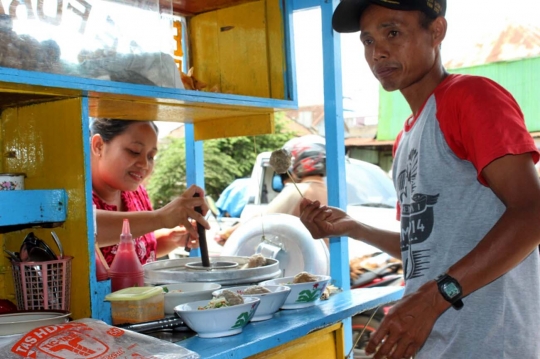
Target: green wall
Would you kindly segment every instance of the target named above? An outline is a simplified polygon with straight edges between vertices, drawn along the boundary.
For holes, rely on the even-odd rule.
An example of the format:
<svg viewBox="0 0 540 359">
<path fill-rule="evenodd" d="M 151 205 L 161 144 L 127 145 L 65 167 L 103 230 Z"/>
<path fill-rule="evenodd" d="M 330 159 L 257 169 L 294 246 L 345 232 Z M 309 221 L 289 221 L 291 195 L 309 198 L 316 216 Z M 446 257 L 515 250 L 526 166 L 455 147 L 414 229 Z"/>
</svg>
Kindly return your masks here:
<svg viewBox="0 0 540 359">
<path fill-rule="evenodd" d="M 497 82 L 510 91 L 520 105 L 525 117 L 526 124 L 529 132 L 540 131 L 540 56 L 516 61 L 494 63 L 473 67 L 447 70 L 451 73 L 458 73 L 485 76 Z M 393 140 L 401 130 L 404 122 L 411 114 L 410 108 L 399 91 L 387 92 L 380 87 L 379 92 L 379 118 L 377 140 Z"/>
</svg>

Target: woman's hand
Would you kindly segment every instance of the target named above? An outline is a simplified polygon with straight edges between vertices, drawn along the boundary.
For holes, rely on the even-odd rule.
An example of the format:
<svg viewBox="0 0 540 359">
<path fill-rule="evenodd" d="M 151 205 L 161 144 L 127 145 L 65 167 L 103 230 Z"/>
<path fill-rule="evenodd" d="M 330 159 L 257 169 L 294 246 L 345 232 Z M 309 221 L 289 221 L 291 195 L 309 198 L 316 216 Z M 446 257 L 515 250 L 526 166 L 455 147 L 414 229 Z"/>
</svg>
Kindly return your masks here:
<svg viewBox="0 0 540 359">
<path fill-rule="evenodd" d="M 154 232 L 157 242 L 157 256 L 158 258 L 162 256 L 167 255 L 172 251 L 179 247 L 182 248 L 188 248 L 193 249 L 199 247 L 199 242 L 198 238 L 194 238 L 190 236 L 189 232 L 183 227 L 178 226 L 171 229 L 166 228 L 158 230 Z M 196 221 L 191 221 L 193 226 L 196 228 Z"/>
<path fill-rule="evenodd" d="M 198 239 L 197 228 L 191 224 L 190 219 L 192 219 L 204 226 L 207 230 L 211 227 L 204 217 L 208 210 L 208 206 L 205 200 L 205 194 L 203 189 L 197 186 L 192 185 L 181 195 L 173 200 L 165 206 L 155 211 L 158 216 L 162 228 L 174 228 L 182 225 L 193 239 Z M 200 207 L 202 210 L 202 214 L 195 211 L 195 207 Z M 194 197 L 195 193 L 199 195 L 198 197 Z"/>
</svg>

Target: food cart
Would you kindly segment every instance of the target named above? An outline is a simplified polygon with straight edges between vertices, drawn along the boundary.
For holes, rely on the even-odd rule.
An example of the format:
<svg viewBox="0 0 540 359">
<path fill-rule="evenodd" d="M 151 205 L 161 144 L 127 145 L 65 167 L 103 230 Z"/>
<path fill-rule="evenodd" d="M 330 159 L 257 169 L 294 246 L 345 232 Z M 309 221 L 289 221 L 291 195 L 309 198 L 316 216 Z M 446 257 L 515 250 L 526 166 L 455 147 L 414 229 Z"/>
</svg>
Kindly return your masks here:
<svg viewBox="0 0 540 359">
<path fill-rule="evenodd" d="M 330 24 L 332 10 L 338 1 L 230 0 L 185 1 L 177 0 L 56 0 L 30 1 L 0 0 L 0 110 L 0 173 L 25 173 L 25 190 L 0 191 L 0 239 L 5 249 L 16 251 L 25 235 L 32 231 L 48 242 L 51 228 L 63 239 L 64 252 L 72 256 L 71 309 L 73 319 L 90 317 L 110 322 L 110 305 L 102 300 L 110 291 L 110 282 L 97 282 L 95 274 L 89 132 L 89 118 L 94 117 L 181 122 L 186 124 L 186 155 L 188 182 L 203 185 L 202 140 L 223 137 L 272 133 L 274 111 L 297 108 L 292 39 L 292 11 L 321 5 L 323 21 L 326 133 L 328 158 L 343 158 L 343 124 L 341 114 L 341 77 L 339 61 L 339 39 L 333 36 Z M 350 348 L 350 329 L 342 329 L 353 314 L 399 298 L 401 291 L 393 289 L 360 292 L 348 290 L 348 260 L 345 241 L 338 238 L 330 240 L 331 277 L 344 291 L 308 313 L 287 313 L 270 325 L 253 326 L 252 330 L 213 346 L 194 338 L 179 343 L 207 357 L 238 357 L 271 355 L 273 349 L 284 344 L 294 353 L 297 338 L 316 354 L 323 337 L 336 357 L 343 357 L 344 343 Z M 339 189 L 345 187 L 342 161 L 328 162 L 329 201 L 332 205 L 345 206 L 345 196 Z M 8 259 L 1 257 L 0 296 L 13 300 L 15 291 Z M 186 61 L 193 70 L 188 82 L 182 81 L 189 70 Z M 187 90 L 195 82 L 195 90 Z"/>
</svg>

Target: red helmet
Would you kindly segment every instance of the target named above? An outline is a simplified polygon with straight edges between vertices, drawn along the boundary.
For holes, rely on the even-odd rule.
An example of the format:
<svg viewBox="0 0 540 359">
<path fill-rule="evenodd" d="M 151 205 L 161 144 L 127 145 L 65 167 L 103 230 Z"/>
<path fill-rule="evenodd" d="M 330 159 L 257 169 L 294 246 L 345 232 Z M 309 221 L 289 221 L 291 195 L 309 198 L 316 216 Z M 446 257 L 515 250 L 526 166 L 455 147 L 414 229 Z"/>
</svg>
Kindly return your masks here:
<svg viewBox="0 0 540 359">
<path fill-rule="evenodd" d="M 316 143 L 309 141 L 299 141 L 294 144 L 291 153 L 293 158 L 292 171 L 294 175 L 298 178 L 315 175 L 326 176 L 326 163 L 325 165 L 326 155 L 325 146 L 320 143 Z"/>
</svg>

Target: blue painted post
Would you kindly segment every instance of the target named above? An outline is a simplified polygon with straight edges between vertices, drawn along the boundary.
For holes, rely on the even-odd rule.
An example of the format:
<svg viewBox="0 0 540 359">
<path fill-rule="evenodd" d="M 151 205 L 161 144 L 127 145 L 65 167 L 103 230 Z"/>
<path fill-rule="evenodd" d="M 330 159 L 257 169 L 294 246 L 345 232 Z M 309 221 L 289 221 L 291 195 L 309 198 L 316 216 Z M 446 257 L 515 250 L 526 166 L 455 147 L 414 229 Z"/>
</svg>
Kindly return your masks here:
<svg viewBox="0 0 540 359">
<path fill-rule="evenodd" d="M 334 7 L 339 1 L 329 2 L 321 1 L 321 8 L 323 39 L 323 60 L 324 94 L 325 130 L 327 158 L 328 196 L 330 205 L 345 209 L 347 204 L 347 198 L 345 176 L 344 128 L 343 117 L 340 38 L 338 34 L 333 32 L 331 24 L 331 19 Z M 332 265 L 331 270 L 332 278 L 339 282 L 339 286 L 345 289 L 350 288 L 349 279 L 348 250 L 347 237 L 331 239 L 330 248 Z"/>
<path fill-rule="evenodd" d="M 84 159 L 84 180 L 86 200 L 86 212 L 88 247 L 90 262 L 89 264 L 90 270 L 91 316 L 92 318 L 101 320 L 107 323 L 112 323 L 111 309 L 110 302 L 104 301 L 105 296 L 111 292 L 111 285 L 110 280 L 107 280 L 98 282 L 96 276 L 94 241 L 95 227 L 94 229 L 93 211 L 91 171 L 90 127 L 89 108 L 88 97 L 84 96 L 81 100 L 81 115 Z"/>
<path fill-rule="evenodd" d="M 186 179 L 188 187 L 194 184 L 204 188 L 204 168 L 203 145 L 202 141 L 195 141 L 194 136 L 194 125 L 186 123 L 185 126 L 185 140 L 186 162 Z M 200 249 L 194 249 L 190 251 L 190 257 L 201 257 Z"/>
<path fill-rule="evenodd" d="M 333 31 L 331 23 L 333 12 L 340 0 L 321 0 L 322 36 L 324 92 L 324 110 L 327 159 L 327 177 L 329 205 L 345 209 L 347 204 L 347 190 L 345 178 L 345 155 L 343 109 L 341 58 L 341 46 L 339 34 Z M 344 290 L 350 290 L 350 282 L 348 248 L 348 241 L 347 237 L 330 238 L 331 277 L 335 280 L 336 284 Z M 345 347 L 347 354 L 352 346 L 352 327 L 351 318 L 344 320 Z"/>
</svg>

